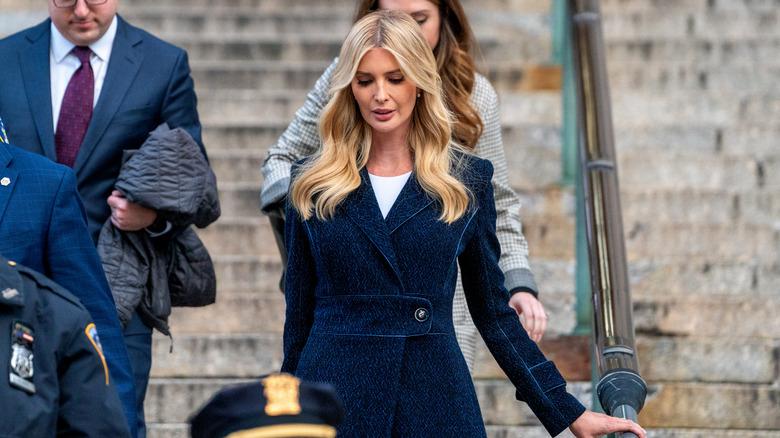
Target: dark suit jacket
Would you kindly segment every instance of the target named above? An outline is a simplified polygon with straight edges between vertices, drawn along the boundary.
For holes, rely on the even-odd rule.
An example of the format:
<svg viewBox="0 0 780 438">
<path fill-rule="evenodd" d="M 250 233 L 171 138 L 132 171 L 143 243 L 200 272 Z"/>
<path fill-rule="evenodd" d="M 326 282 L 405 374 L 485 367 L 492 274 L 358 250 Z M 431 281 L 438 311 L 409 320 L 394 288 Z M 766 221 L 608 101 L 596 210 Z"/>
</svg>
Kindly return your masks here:
<svg viewBox="0 0 780 438">
<path fill-rule="evenodd" d="M 98 254 L 87 229 L 85 211 L 76 188 L 76 180 L 72 170 L 40 156 L 0 142 L 0 252 L 3 256 L 44 274 L 78 297 L 89 312 L 98 329 L 113 382 L 120 394 L 129 399 L 130 407 L 135 406 L 133 377 L 114 303 Z"/>
<path fill-rule="evenodd" d="M 104 83 L 83 142 L 74 164 L 78 188 L 86 210 L 89 229 L 95 244 L 101 227 L 111 213 L 106 201 L 112 190 L 120 168 L 123 149 L 138 149 L 151 131 L 165 121 L 172 128 L 181 127 L 187 130 L 203 149 L 195 94 L 186 52 L 130 25 L 117 15 L 118 27 Z M 4 121 L 9 139 L 21 147 L 56 161 L 51 103 L 49 57 L 52 22 L 48 19 L 38 25 L 0 40 L 0 116 Z M 125 379 L 129 368 L 119 357 L 107 355 L 112 373 L 119 384 L 120 394 L 128 416 L 135 405 L 131 378 Z M 107 350 L 115 349 L 116 354 L 125 347 L 121 339 L 108 334 L 98 323 Z M 87 306 L 97 323 L 100 319 L 95 306 Z M 112 304 L 110 312 L 116 313 Z"/>
<path fill-rule="evenodd" d="M 579 417 L 585 409 L 566 391 L 564 379 L 527 336 L 514 311 L 507 304 L 509 297 L 498 262 L 500 250 L 495 234 L 496 215 L 491 181 L 492 167 L 489 161 L 468 157 L 461 178 L 474 195 L 471 208 L 460 220 L 448 225 L 438 219 L 441 209 L 422 189 L 413 174 L 401 192 L 386 219 L 382 217 L 365 168 L 361 172 L 362 184 L 343 201 L 333 218 L 323 221 L 312 218 L 303 222 L 298 212 L 288 204 L 286 237 L 289 254 L 286 291 L 287 311 L 284 333 L 284 370 L 305 380 L 334 382 L 348 409 L 339 437 L 379 437 L 402 436 L 469 437 L 486 436 L 473 383 L 454 334 L 452 303 L 459 264 L 470 312 L 487 346 L 517 389 L 518 398 L 525 400 L 553 436 Z"/>
<path fill-rule="evenodd" d="M 201 138 L 201 127 L 196 109 L 196 98 L 186 52 L 157 38 L 118 17 L 118 28 L 102 91 L 96 104 L 90 124 L 74 164 L 79 190 L 86 207 L 90 231 L 95 242 L 103 224 L 111 213 L 106 201 L 112 190 L 120 168 L 123 150 L 139 148 L 151 131 L 165 121 L 172 128 L 181 127 L 188 131 L 201 147 L 205 155 Z M 0 59 L 3 63 L 0 73 L 0 116 L 4 121 L 9 139 L 16 145 L 56 161 L 51 103 L 49 58 L 50 44 L 50 19 L 42 23 L 0 41 Z"/>
</svg>

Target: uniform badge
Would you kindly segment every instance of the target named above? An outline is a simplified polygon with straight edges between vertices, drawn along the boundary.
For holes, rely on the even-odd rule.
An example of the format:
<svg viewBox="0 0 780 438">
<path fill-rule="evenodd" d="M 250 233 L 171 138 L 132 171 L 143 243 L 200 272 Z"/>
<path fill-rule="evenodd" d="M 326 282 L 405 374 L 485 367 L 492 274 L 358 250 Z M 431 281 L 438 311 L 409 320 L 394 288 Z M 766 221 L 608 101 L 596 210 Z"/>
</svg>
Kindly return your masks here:
<svg viewBox="0 0 780 438">
<path fill-rule="evenodd" d="M 11 339 L 11 352 L 9 372 L 9 381 L 10 385 L 31 394 L 35 394 L 35 386 L 33 381 L 34 369 L 34 363 L 33 346 L 34 338 L 32 328 L 19 321 L 15 321 L 12 328 Z"/>
<path fill-rule="evenodd" d="M 13 288 L 7 288 L 3 290 L 1 294 L 4 299 L 6 300 L 10 300 L 14 298 L 19 295 L 19 293 L 17 289 Z"/>
<path fill-rule="evenodd" d="M 2 177 L 4 178 L 0 179 L 0 185 L 5 186 L 7 186 L 11 183 L 10 178 L 6 177 Z"/>
<path fill-rule="evenodd" d="M 299 403 L 299 392 L 300 380 L 297 378 L 288 374 L 279 373 L 271 375 L 266 378 L 262 381 L 264 388 L 264 394 L 266 398 L 265 413 L 270 416 L 289 415 L 296 415 L 300 413 L 302 409 Z"/>
</svg>

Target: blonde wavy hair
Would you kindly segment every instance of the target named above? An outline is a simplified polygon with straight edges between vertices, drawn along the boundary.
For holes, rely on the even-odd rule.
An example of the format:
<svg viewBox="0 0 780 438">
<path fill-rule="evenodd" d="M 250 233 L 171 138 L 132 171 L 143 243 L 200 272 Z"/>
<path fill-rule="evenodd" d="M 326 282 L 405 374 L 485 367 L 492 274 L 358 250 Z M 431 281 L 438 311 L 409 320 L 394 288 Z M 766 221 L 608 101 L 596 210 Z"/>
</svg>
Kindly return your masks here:
<svg viewBox="0 0 780 438">
<path fill-rule="evenodd" d="M 305 220 L 315 215 L 321 221 L 333 217 L 337 207 L 348 195 L 360 186 L 361 178 L 359 172 L 367 163 L 372 143 L 371 127 L 363 119 L 351 88 L 360 61 L 370 49 L 383 49 L 389 51 L 396 59 L 405 78 L 415 85 L 421 92 L 411 116 L 411 121 L 407 139 L 414 161 L 414 176 L 426 193 L 439 203 L 442 211 L 439 219 L 449 224 L 462 217 L 468 208 L 471 195 L 468 189 L 458 178 L 461 160 L 455 150 L 465 150 L 452 142 L 450 116 L 442 97 L 441 80 L 436 68 L 436 61 L 418 25 L 409 15 L 399 11 L 383 10 L 368 14 L 353 26 L 342 45 L 338 64 L 331 78 L 329 92 L 330 100 L 322 112 L 319 125 L 323 148 L 302 166 L 290 189 L 291 202 Z"/>
</svg>

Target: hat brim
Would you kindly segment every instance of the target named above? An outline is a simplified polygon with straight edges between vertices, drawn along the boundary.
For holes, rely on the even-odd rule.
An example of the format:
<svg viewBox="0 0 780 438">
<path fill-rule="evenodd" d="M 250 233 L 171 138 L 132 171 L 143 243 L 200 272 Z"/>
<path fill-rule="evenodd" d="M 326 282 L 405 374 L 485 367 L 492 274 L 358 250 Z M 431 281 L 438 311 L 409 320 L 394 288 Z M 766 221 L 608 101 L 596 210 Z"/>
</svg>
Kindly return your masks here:
<svg viewBox="0 0 780 438">
<path fill-rule="evenodd" d="M 336 430 L 333 426 L 313 424 L 282 424 L 278 425 L 266 426 L 250 429 L 237 431 L 229 434 L 224 438 L 278 438 L 295 437 L 318 438 L 334 438 L 336 435 Z"/>
</svg>

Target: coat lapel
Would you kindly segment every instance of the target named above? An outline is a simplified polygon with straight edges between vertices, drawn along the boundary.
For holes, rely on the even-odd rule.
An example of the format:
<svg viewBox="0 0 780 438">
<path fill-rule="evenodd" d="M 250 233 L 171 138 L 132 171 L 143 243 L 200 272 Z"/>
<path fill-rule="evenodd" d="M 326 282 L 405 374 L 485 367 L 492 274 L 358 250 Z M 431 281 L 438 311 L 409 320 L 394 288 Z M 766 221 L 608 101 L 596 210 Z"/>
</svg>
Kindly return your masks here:
<svg viewBox="0 0 780 438">
<path fill-rule="evenodd" d="M 345 212 L 365 234 L 387 261 L 401 284 L 401 277 L 397 259 L 387 226 L 379 208 L 367 171 L 364 167 L 360 170 L 361 182 L 360 186 L 347 197 L 342 204 Z"/>
<path fill-rule="evenodd" d="M 118 110 L 134 79 L 139 70 L 144 57 L 143 52 L 136 47 L 142 42 L 142 35 L 117 15 L 118 26 L 104 83 L 83 142 L 74 164 L 74 171 L 78 174 L 89 158 Z"/>
<path fill-rule="evenodd" d="M 41 144 L 43 154 L 53 161 L 56 161 L 56 153 L 54 143 L 53 121 L 52 116 L 50 69 L 49 64 L 50 38 L 50 20 L 46 20 L 35 28 L 27 37 L 31 44 L 20 56 L 20 64 L 26 93 L 30 108 L 39 110 L 32 110 L 32 115 Z"/>
<path fill-rule="evenodd" d="M 13 158 L 13 157 L 7 149 L 7 145 L 0 145 L 0 223 L 7 207 L 16 182 L 18 177 L 18 171 L 10 168 L 10 164 Z"/>
<path fill-rule="evenodd" d="M 403 188 L 388 214 L 386 221 L 386 225 L 388 230 L 391 234 L 407 221 L 419 213 L 435 201 L 424 191 L 417 180 L 415 171 L 414 171 Z"/>
</svg>

